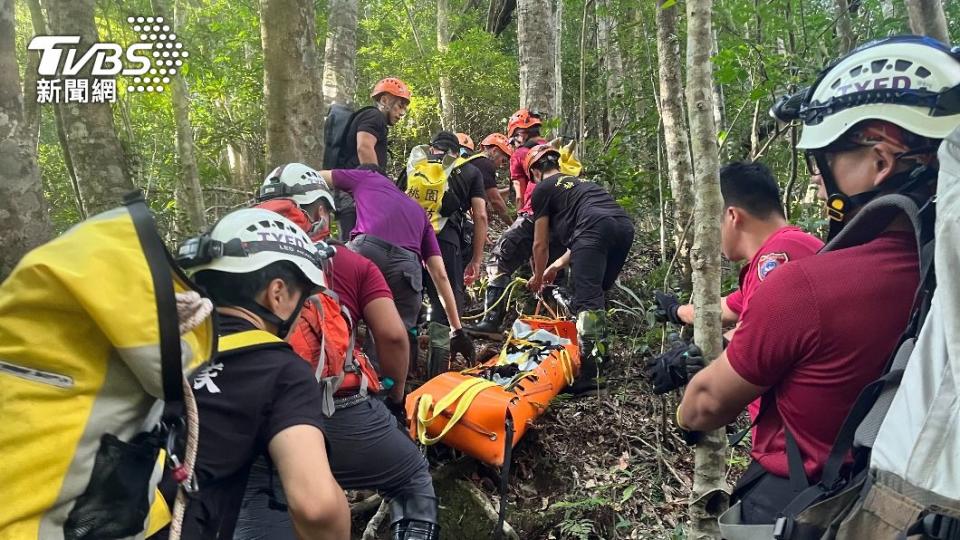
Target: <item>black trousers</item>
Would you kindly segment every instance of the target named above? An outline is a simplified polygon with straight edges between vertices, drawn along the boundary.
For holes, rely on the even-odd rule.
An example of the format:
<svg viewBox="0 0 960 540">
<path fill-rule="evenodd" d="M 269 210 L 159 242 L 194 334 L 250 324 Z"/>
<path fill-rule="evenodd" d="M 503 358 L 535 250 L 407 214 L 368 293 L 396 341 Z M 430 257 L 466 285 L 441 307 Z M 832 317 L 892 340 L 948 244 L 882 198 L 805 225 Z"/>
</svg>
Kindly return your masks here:
<svg viewBox="0 0 960 540">
<path fill-rule="evenodd" d="M 577 313 L 588 310 L 605 310 L 605 292 L 612 287 L 625 263 L 634 238 L 634 229 L 631 221 L 624 217 L 609 217 L 599 221 L 589 230 L 582 232 L 571 245 L 571 270 L 574 286 L 571 310 Z"/>
<path fill-rule="evenodd" d="M 464 283 L 465 262 L 461 235 L 455 226 L 448 224 L 438 233 L 437 237 L 445 269 L 454 294 L 458 314 L 464 310 L 466 294 Z M 448 318 L 440 301 L 439 294 L 428 272 L 424 268 L 422 281 L 423 287 L 427 294 L 430 301 L 430 321 L 450 326 Z"/>
<path fill-rule="evenodd" d="M 488 267 L 496 267 L 497 274 L 509 277 L 518 269 L 529 261 L 531 257 L 534 238 L 534 224 L 530 217 L 519 216 L 508 229 L 503 232 L 492 250 L 491 259 L 488 263 Z M 565 250 L 561 241 L 551 235 L 549 247 L 549 256 L 548 263 L 551 263 L 564 254 Z"/>
<path fill-rule="evenodd" d="M 348 242 L 350 239 L 350 235 L 356 224 L 357 217 L 355 203 L 353 198 L 349 193 L 339 190 L 335 190 L 334 195 L 337 208 L 336 217 L 339 231 L 338 238 L 343 242 Z"/>
<path fill-rule="evenodd" d="M 407 434 L 398 427 L 396 420 L 381 401 L 373 398 L 348 408 L 339 410 L 324 422 L 324 434 L 327 441 L 330 467 L 338 483 L 345 489 L 375 489 L 387 498 L 400 497 L 426 497 L 433 501 L 435 493 L 427 461 Z M 270 467 L 264 458 L 255 463 L 251 471 L 234 536 L 235 540 L 295 540 L 295 536 L 279 477 Z"/>
<path fill-rule="evenodd" d="M 741 501 L 741 518 L 743 524 L 770 524 L 776 522 L 778 515 L 796 496 L 799 492 L 794 491 L 789 478 L 780 477 L 767 472 L 758 462 L 753 461 L 738 481 L 733 491 L 732 502 Z"/>
</svg>

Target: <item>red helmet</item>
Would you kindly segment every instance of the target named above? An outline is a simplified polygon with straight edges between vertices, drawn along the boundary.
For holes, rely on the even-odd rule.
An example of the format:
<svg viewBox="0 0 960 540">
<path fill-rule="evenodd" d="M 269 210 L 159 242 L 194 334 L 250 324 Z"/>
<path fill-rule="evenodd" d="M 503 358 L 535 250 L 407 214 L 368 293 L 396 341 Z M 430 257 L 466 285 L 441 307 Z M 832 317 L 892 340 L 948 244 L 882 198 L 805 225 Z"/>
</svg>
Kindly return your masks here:
<svg viewBox="0 0 960 540">
<path fill-rule="evenodd" d="M 559 160 L 561 156 L 560 152 L 554 147 L 548 144 L 540 144 L 530 149 L 526 156 L 524 164 L 524 171 L 529 179 L 533 178 L 531 171 L 532 166 L 542 159 L 548 156 L 553 155 Z"/>
<path fill-rule="evenodd" d="M 475 145 L 473 139 L 465 133 L 459 132 L 455 134 L 461 146 L 471 151 L 471 152 L 475 150 Z"/>
<path fill-rule="evenodd" d="M 410 90 L 406 83 L 399 79 L 393 77 L 389 77 L 381 80 L 376 84 L 371 94 L 371 98 L 375 99 L 379 96 L 384 93 L 390 94 L 397 97 L 405 99 L 409 101 L 412 95 Z"/>
<path fill-rule="evenodd" d="M 520 109 L 511 116 L 508 122 L 508 136 L 512 137 L 516 129 L 526 129 L 535 126 L 541 125 L 541 120 L 539 114 L 535 113 L 531 113 L 528 109 Z"/>
<path fill-rule="evenodd" d="M 513 154 L 513 150 L 509 144 L 506 136 L 500 133 L 493 133 L 485 137 L 481 142 L 481 147 L 488 147 L 492 146 L 497 148 L 504 152 L 507 156 L 511 156 Z"/>
</svg>

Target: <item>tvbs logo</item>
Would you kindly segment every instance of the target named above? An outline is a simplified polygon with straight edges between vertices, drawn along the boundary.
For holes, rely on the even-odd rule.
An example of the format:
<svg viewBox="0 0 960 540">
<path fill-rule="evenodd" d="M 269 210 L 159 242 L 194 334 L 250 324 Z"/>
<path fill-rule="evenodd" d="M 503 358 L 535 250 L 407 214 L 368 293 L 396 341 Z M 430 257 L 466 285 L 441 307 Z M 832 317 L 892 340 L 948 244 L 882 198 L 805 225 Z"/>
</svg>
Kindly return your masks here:
<svg viewBox="0 0 960 540">
<path fill-rule="evenodd" d="M 79 36 L 35 36 L 27 47 L 40 53 L 38 72 L 37 93 L 39 103 L 100 103 L 116 101 L 116 76 L 132 77 L 132 81 L 126 88 L 127 92 L 162 92 L 189 55 L 162 17 L 128 17 L 127 22 L 131 24 L 140 39 L 124 48 L 117 43 L 98 42 L 81 51 Z"/>
</svg>

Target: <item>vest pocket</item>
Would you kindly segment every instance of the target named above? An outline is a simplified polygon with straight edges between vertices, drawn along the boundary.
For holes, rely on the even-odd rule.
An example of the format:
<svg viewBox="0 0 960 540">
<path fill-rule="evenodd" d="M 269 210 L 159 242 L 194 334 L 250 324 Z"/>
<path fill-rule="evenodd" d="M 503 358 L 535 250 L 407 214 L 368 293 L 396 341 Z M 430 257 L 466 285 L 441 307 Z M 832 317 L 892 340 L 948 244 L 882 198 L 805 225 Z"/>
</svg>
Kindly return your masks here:
<svg viewBox="0 0 960 540">
<path fill-rule="evenodd" d="M 29 381 L 66 389 L 71 388 L 75 385 L 73 378 L 56 373 L 34 369 L 7 362 L 0 360 L 0 374 L 6 374 Z"/>
<path fill-rule="evenodd" d="M 137 535 L 143 531 L 149 508 L 150 481 L 159 452 L 159 442 L 153 434 L 141 433 L 128 443 L 121 441 L 112 434 L 103 434 L 89 482 L 85 491 L 77 500 L 64 525 L 64 540 L 73 540 L 107 538 L 120 538 Z"/>
</svg>

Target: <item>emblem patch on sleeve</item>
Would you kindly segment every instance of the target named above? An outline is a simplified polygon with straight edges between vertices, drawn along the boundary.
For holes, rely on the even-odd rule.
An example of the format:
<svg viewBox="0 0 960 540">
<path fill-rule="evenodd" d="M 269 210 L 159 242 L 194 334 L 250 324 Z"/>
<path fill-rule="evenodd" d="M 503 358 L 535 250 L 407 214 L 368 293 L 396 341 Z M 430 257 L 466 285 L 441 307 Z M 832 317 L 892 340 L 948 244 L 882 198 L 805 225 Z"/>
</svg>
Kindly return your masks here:
<svg viewBox="0 0 960 540">
<path fill-rule="evenodd" d="M 786 253 L 782 252 L 777 253 L 768 253 L 760 256 L 757 265 L 758 278 L 762 282 L 768 274 L 779 266 L 788 262 L 789 259 Z"/>
</svg>

